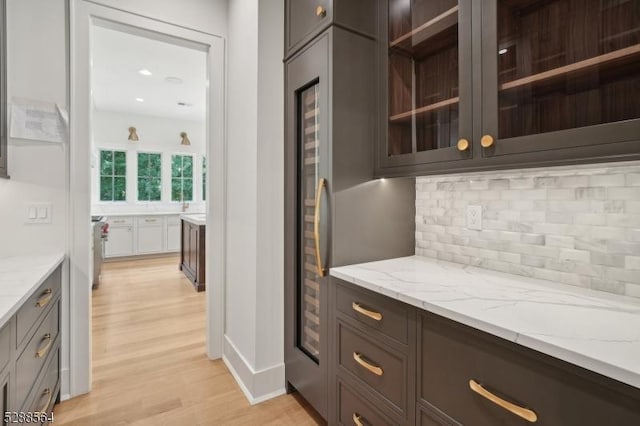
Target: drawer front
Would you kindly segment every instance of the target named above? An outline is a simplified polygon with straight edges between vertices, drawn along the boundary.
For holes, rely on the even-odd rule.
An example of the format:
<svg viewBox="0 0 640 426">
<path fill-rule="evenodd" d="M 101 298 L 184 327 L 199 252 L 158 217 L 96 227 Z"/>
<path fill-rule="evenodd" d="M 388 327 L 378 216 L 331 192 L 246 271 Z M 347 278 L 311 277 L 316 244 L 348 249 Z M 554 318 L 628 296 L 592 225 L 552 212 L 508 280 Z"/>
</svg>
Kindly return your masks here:
<svg viewBox="0 0 640 426">
<path fill-rule="evenodd" d="M 338 321 L 338 368 L 351 374 L 359 379 L 372 390 L 391 403 L 393 407 L 405 416 L 407 407 L 407 373 L 408 363 L 405 355 L 385 345 L 367 337 L 361 332 L 347 325 L 341 321 Z"/>
<path fill-rule="evenodd" d="M 55 402 L 59 379 L 59 348 L 52 355 L 50 362 L 47 366 L 46 370 L 43 372 L 42 379 L 32 393 L 32 397 L 28 404 L 26 404 L 23 411 L 30 412 L 43 411 L 49 413 L 50 410 Z"/>
<path fill-rule="evenodd" d="M 338 379 L 337 383 L 338 399 L 338 424 L 343 425 L 357 425 L 358 420 L 362 425 L 391 425 L 398 424 L 390 420 L 379 411 L 367 402 L 367 400 L 351 387 L 345 384 L 342 380 Z"/>
<path fill-rule="evenodd" d="M 164 226 L 164 217 L 162 216 L 141 216 L 137 218 L 137 223 L 139 227 L 156 226 Z"/>
<path fill-rule="evenodd" d="M 32 331 L 38 320 L 41 316 L 55 301 L 60 293 L 61 283 L 61 267 L 58 267 L 45 281 L 24 304 L 18 311 L 16 317 L 16 347 L 18 347 L 30 338 L 29 331 Z"/>
<path fill-rule="evenodd" d="M 109 217 L 108 216 L 107 221 L 110 226 L 129 226 L 133 225 L 134 221 L 134 218 L 129 216 L 117 216 L 115 217 Z"/>
<path fill-rule="evenodd" d="M 59 307 L 57 302 L 51 310 L 33 336 L 18 359 L 16 365 L 16 405 L 21 407 L 37 379 L 42 368 L 49 358 L 50 350 L 54 349 L 59 328 Z"/>
<path fill-rule="evenodd" d="M 463 426 L 457 422 L 435 409 L 418 405 L 417 424 L 420 426 Z"/>
<path fill-rule="evenodd" d="M 418 395 L 421 400 L 429 402 L 461 423 L 480 426 L 529 424 L 522 416 L 537 416 L 537 425 L 640 425 L 640 390 L 632 391 L 622 385 L 591 374 L 574 366 L 554 360 L 517 345 L 430 314 L 421 315 Z M 508 411 L 504 402 L 514 405 L 520 416 Z"/>
<path fill-rule="evenodd" d="M 336 302 L 337 310 L 343 314 L 384 334 L 392 339 L 404 344 L 408 343 L 409 314 L 410 310 L 409 306 L 395 301 L 389 298 L 381 296 L 365 290 L 355 289 L 352 285 L 336 279 Z"/>
<path fill-rule="evenodd" d="M 0 331 L 0 374 L 2 371 L 9 362 L 11 357 L 11 328 L 13 325 L 13 321 L 10 320 Z"/>
</svg>

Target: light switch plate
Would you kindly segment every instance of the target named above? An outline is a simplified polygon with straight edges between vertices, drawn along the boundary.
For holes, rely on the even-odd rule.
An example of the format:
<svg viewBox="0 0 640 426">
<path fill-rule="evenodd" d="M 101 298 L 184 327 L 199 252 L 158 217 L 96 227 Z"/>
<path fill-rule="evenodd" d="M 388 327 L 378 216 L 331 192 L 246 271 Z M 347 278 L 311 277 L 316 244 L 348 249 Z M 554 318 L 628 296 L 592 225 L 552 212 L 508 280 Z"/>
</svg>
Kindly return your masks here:
<svg viewBox="0 0 640 426">
<path fill-rule="evenodd" d="M 482 206 L 478 205 L 468 205 L 466 213 L 466 223 L 468 229 L 477 230 L 482 230 Z"/>
<path fill-rule="evenodd" d="M 26 218 L 25 223 L 30 224 L 50 224 L 52 221 L 52 203 L 28 203 L 25 207 L 25 214 Z"/>
</svg>

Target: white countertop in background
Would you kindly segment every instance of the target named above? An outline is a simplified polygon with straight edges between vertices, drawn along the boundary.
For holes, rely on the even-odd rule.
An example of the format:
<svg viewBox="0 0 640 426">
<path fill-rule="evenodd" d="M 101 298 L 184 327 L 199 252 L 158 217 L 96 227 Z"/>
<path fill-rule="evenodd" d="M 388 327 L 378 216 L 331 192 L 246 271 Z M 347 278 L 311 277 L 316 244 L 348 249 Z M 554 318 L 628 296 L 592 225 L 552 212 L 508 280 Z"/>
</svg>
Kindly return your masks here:
<svg viewBox="0 0 640 426">
<path fill-rule="evenodd" d="M 349 282 L 538 351 L 640 388 L 640 300 L 541 280 L 523 277 L 427 258 L 414 256 L 403 258 L 332 268 L 331 275 Z"/>
<path fill-rule="evenodd" d="M 206 225 L 206 223 L 207 217 L 205 213 L 186 213 L 180 215 L 180 219 L 184 220 L 193 224 L 201 226 L 202 225 Z"/>
<path fill-rule="evenodd" d="M 172 215 L 195 214 L 206 214 L 204 213 L 194 212 L 190 212 L 184 213 L 180 211 L 176 212 L 159 212 L 151 211 L 149 212 L 140 212 L 118 213 L 92 213 L 92 215 L 96 216 L 115 217 L 143 216 L 167 216 Z"/>
<path fill-rule="evenodd" d="M 59 265 L 64 261 L 64 253 L 54 253 L 56 254 L 0 257 L 0 328 L 15 314 L 18 309 L 33 293 L 55 269 Z"/>
</svg>

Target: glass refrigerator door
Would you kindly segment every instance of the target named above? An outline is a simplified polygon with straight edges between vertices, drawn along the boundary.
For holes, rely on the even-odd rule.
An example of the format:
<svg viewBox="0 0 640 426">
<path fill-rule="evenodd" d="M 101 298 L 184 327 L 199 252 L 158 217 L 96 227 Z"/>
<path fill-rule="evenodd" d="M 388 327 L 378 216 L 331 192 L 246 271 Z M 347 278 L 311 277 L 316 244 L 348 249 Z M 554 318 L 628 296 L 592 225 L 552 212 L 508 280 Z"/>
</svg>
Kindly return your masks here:
<svg viewBox="0 0 640 426">
<path fill-rule="evenodd" d="M 297 335 L 298 347 L 311 357 L 315 362 L 319 362 L 320 336 L 320 275 L 317 257 L 317 230 L 315 225 L 319 178 L 319 141 L 319 84 L 316 83 L 298 93 L 298 124 L 298 217 L 299 243 L 297 284 L 298 290 Z"/>
</svg>

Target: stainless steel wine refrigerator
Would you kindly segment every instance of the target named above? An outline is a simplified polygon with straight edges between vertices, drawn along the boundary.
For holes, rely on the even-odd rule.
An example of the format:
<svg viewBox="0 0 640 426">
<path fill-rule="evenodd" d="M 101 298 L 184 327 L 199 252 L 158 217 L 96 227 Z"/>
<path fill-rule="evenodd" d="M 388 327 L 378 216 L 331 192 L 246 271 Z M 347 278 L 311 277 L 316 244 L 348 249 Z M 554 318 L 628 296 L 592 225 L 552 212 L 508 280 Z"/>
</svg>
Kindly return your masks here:
<svg viewBox="0 0 640 426">
<path fill-rule="evenodd" d="M 376 44 L 374 40 L 335 26 L 330 26 L 309 44 L 286 60 L 285 235 L 285 346 L 286 381 L 289 391 L 297 390 L 325 419 L 329 409 L 328 366 L 330 319 L 328 315 L 331 300 L 329 289 L 331 267 L 414 254 L 415 181 L 408 179 L 373 179 L 377 90 L 378 78 L 375 71 Z"/>
</svg>

